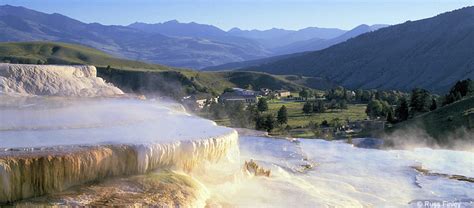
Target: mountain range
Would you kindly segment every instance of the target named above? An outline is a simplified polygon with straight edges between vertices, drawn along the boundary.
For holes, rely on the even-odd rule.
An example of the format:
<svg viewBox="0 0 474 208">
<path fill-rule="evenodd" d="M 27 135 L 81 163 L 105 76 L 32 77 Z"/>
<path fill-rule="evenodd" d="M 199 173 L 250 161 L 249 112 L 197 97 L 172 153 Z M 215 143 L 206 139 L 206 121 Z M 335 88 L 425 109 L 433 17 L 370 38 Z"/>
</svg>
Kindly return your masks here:
<svg viewBox="0 0 474 208">
<path fill-rule="evenodd" d="M 292 57 L 296 57 L 308 52 L 313 51 L 321 50 L 345 41 L 349 39 L 365 33 L 374 31 L 389 26 L 387 25 L 373 25 L 371 26 L 363 24 L 351 30 L 346 32 L 339 36 L 329 39 L 313 38 L 311 39 L 294 42 L 284 46 L 273 48 L 272 52 L 276 55 L 271 57 L 259 59 L 237 62 L 233 62 L 215 66 L 206 67 L 204 70 L 212 71 L 221 70 L 237 69 L 269 63 L 279 60 L 288 58 Z"/>
<path fill-rule="evenodd" d="M 267 30 L 242 30 L 238 28 L 233 28 L 227 32 L 235 36 L 243 37 L 251 39 L 258 41 L 262 44 L 267 48 L 271 49 L 280 47 L 291 44 L 296 42 L 309 40 L 314 38 L 321 39 L 331 39 L 342 35 L 347 31 L 335 28 L 327 28 L 309 27 L 304 29 L 296 30 L 289 30 L 274 28 Z"/>
<path fill-rule="evenodd" d="M 59 14 L 47 14 L 24 8 L 5 5 L 0 7 L 0 41 L 28 41 L 41 40 L 74 43 L 90 46 L 116 56 L 136 60 L 197 69 L 205 67 L 210 70 L 235 69 L 242 71 L 255 71 L 281 75 L 297 75 L 301 77 L 317 78 L 318 82 L 325 82 L 354 89 L 385 89 L 410 90 L 416 87 L 421 87 L 437 92 L 444 92 L 457 80 L 469 78 L 474 79 L 474 13 L 474 7 L 468 7 L 441 14 L 434 17 L 391 26 L 383 25 L 361 25 L 349 31 L 327 28 L 308 28 L 296 31 L 279 29 L 261 30 L 241 30 L 236 27 L 226 32 L 214 26 L 195 23 L 182 23 L 175 21 L 155 24 L 135 23 L 127 26 L 103 25 L 96 23 L 84 23 Z M 280 47 L 281 39 L 292 40 Z"/>
<path fill-rule="evenodd" d="M 80 44 L 96 48 L 118 57 L 172 66 L 199 69 L 206 67 L 228 63 L 259 59 L 282 54 L 312 50 L 318 50 L 329 45 L 337 43 L 340 37 L 356 35 L 340 29 L 311 27 L 295 31 L 293 30 L 273 29 L 260 31 L 256 30 L 241 30 L 236 27 L 226 32 L 214 26 L 195 23 L 181 23 L 175 20 L 163 23 L 149 24 L 136 22 L 127 26 L 111 25 L 104 25 L 97 23 L 84 23 L 60 14 L 48 14 L 21 7 L 5 5 L 0 7 L 0 41 L 4 42 L 23 41 L 55 41 Z M 299 42 L 313 40 L 322 40 L 327 41 L 324 46 L 306 47 L 290 46 Z M 286 51 L 285 47 L 291 48 Z"/>
<path fill-rule="evenodd" d="M 441 14 L 434 17 L 416 21 L 408 21 L 404 23 L 380 29 L 376 31 L 363 34 L 344 42 L 319 51 L 297 54 L 265 62 L 258 62 L 253 66 L 245 67 L 240 70 L 267 72 L 275 74 L 291 74 L 307 76 L 319 76 L 340 85 L 354 89 L 364 88 L 369 89 L 387 89 L 410 90 L 416 87 L 420 87 L 437 92 L 444 92 L 458 80 L 469 78 L 474 79 L 474 7 L 468 7 Z"/>
</svg>

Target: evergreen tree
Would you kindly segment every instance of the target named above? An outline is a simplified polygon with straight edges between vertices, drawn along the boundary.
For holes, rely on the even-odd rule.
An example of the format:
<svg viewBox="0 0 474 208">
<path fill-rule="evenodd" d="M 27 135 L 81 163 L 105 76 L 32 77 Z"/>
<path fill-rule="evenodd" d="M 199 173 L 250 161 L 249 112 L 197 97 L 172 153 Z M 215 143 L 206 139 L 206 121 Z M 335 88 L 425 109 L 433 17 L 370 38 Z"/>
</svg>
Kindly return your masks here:
<svg viewBox="0 0 474 208">
<path fill-rule="evenodd" d="M 337 99 L 332 99 L 329 104 L 329 107 L 327 108 L 332 109 L 337 109 L 338 108 L 338 104 L 336 100 Z"/>
<path fill-rule="evenodd" d="M 288 120 L 287 109 L 285 105 L 282 105 L 277 114 L 277 120 L 280 125 L 285 124 L 286 124 Z"/>
<path fill-rule="evenodd" d="M 395 115 L 399 121 L 404 121 L 408 119 L 409 113 L 409 107 L 407 102 L 405 98 L 402 98 L 398 107 L 396 108 Z"/>
<path fill-rule="evenodd" d="M 314 103 L 313 104 L 313 113 L 324 113 L 326 110 L 326 104 L 325 106 L 324 101 L 320 100 L 319 100 Z"/>
<path fill-rule="evenodd" d="M 261 114 L 257 114 L 255 118 L 255 129 L 260 130 L 265 130 L 266 128 L 266 124 L 265 119 Z"/>
<path fill-rule="evenodd" d="M 347 101 L 345 100 L 340 100 L 338 104 L 340 109 L 347 109 L 348 108 L 347 103 Z"/>
<path fill-rule="evenodd" d="M 303 109 L 303 113 L 308 114 L 312 113 L 313 106 L 312 105 L 310 102 L 306 102 L 304 105 L 302 111 Z"/>
<path fill-rule="evenodd" d="M 306 100 L 307 100 L 309 96 L 309 92 L 305 89 L 303 89 L 299 92 L 299 96 L 305 99 Z"/>
<path fill-rule="evenodd" d="M 323 120 L 321 124 L 321 127 L 329 127 L 329 124 L 327 120 Z"/>
<path fill-rule="evenodd" d="M 437 109 L 437 103 L 436 99 L 433 98 L 432 101 L 432 103 L 430 107 L 430 111 L 433 111 Z"/>
<path fill-rule="evenodd" d="M 370 101 L 367 106 L 366 108 L 366 112 L 367 116 L 368 116 L 373 119 L 383 115 L 383 106 L 380 100 L 379 100 L 373 99 L 375 100 Z"/>
<path fill-rule="evenodd" d="M 413 117 L 416 113 L 419 113 L 428 112 L 431 104 L 431 97 L 430 93 L 426 90 L 419 88 L 414 88 L 411 95 L 410 106 L 410 113 Z"/>
<path fill-rule="evenodd" d="M 256 120 L 257 115 L 258 117 L 259 112 L 257 108 L 254 104 L 249 104 L 246 109 L 246 114 L 248 114 L 248 121 L 251 123 L 255 122 Z"/>
<path fill-rule="evenodd" d="M 349 98 L 347 90 L 343 89 L 343 100 L 345 101 L 349 101 Z"/>
<path fill-rule="evenodd" d="M 246 118 L 250 115 L 246 113 L 244 104 L 239 102 L 228 106 L 226 104 L 226 108 L 227 114 L 230 120 L 232 125 L 238 127 L 246 127 L 248 123 L 248 118 Z"/>
<path fill-rule="evenodd" d="M 463 97 L 471 95 L 474 93 L 474 83 L 472 80 L 468 79 L 464 80 L 462 80 L 457 82 L 451 89 L 449 95 L 455 99 L 450 101 L 452 102 L 457 101 Z"/>
<path fill-rule="evenodd" d="M 214 119 L 221 119 L 225 117 L 225 113 L 223 105 L 218 103 L 212 102 L 209 107 L 209 110 L 211 114 Z"/>
<path fill-rule="evenodd" d="M 258 111 L 263 112 L 268 110 L 268 104 L 266 98 L 261 98 L 258 100 L 257 107 Z"/>
<path fill-rule="evenodd" d="M 265 130 L 266 128 L 267 132 L 271 132 L 274 128 L 276 123 L 276 121 L 273 115 L 271 114 L 267 114 L 265 117 Z"/>
<path fill-rule="evenodd" d="M 391 123 L 395 123 L 395 119 L 393 115 L 393 111 L 389 111 L 387 115 L 387 122 Z"/>
</svg>

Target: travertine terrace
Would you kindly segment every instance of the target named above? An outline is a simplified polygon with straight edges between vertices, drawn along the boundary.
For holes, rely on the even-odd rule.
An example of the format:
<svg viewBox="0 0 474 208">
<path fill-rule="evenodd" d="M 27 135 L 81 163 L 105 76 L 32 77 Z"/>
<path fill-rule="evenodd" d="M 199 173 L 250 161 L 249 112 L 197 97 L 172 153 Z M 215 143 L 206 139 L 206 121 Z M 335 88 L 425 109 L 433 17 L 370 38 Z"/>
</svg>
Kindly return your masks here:
<svg viewBox="0 0 474 208">
<path fill-rule="evenodd" d="M 116 96 L 123 94 L 121 90 L 105 82 L 96 76 L 95 68 L 90 66 L 56 66 L 0 64 L 0 203 L 7 203 L 51 193 L 63 191 L 73 186 L 117 176 L 125 176 L 148 173 L 153 170 L 168 168 L 183 171 L 189 171 L 204 162 L 213 162 L 231 157 L 238 153 L 238 136 L 235 130 L 218 126 L 213 122 L 195 117 L 176 109 L 173 104 Z"/>
</svg>

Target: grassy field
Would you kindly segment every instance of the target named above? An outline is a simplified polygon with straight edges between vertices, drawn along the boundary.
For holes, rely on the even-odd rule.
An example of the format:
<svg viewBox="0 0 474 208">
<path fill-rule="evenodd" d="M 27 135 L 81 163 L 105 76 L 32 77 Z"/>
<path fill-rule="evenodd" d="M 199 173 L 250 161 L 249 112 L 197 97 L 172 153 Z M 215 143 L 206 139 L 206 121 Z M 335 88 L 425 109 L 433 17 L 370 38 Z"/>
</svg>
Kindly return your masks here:
<svg viewBox="0 0 474 208">
<path fill-rule="evenodd" d="M 348 119 L 352 121 L 357 120 L 364 120 L 367 116 L 365 112 L 366 106 L 365 104 L 348 105 L 348 109 L 340 110 L 328 110 L 324 113 L 322 113 L 307 115 L 302 112 L 304 102 L 287 102 L 281 101 L 273 100 L 269 102 L 269 112 L 270 112 L 276 115 L 277 112 L 282 105 L 286 106 L 288 110 L 288 125 L 294 128 L 297 127 L 306 127 L 310 121 L 320 124 L 325 120 L 329 122 L 337 118 L 342 121 L 346 121 Z"/>
<path fill-rule="evenodd" d="M 306 115 L 302 112 L 302 108 L 305 102 L 296 102 L 294 101 L 288 102 L 277 100 L 272 100 L 268 102 L 269 109 L 266 113 L 270 113 L 276 116 L 279 109 L 282 105 L 286 105 L 288 112 L 288 124 L 291 128 L 289 135 L 296 138 L 309 138 L 320 137 L 319 135 L 315 135 L 313 131 L 307 127 L 310 121 L 315 123 L 320 124 L 325 120 L 330 123 L 336 118 L 340 120 L 340 122 L 345 123 L 347 119 L 352 121 L 359 120 L 363 120 L 367 117 L 365 112 L 366 106 L 365 104 L 349 104 L 348 109 L 340 110 L 329 110 L 324 113 L 320 113 L 316 114 Z M 230 119 L 224 118 L 225 119 L 214 120 L 217 124 L 225 126 L 231 126 Z M 286 136 L 287 132 L 283 131 L 281 128 L 277 128 L 270 134 L 277 136 Z"/>
</svg>

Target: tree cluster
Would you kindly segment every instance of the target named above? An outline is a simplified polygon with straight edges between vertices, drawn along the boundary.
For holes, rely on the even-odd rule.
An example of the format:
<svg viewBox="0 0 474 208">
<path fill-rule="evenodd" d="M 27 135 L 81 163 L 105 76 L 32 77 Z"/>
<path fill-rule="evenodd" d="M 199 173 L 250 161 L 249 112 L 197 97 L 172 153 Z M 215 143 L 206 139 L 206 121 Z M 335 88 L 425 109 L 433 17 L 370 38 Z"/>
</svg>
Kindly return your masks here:
<svg viewBox="0 0 474 208">
<path fill-rule="evenodd" d="M 311 90 L 310 90 L 303 88 L 305 89 L 303 89 L 299 92 L 299 96 L 305 99 L 306 100 L 307 100 L 315 95 L 314 94 Z"/>
<path fill-rule="evenodd" d="M 286 106 L 283 105 L 279 110 L 277 114 L 277 118 L 275 120 L 275 116 L 273 114 L 269 113 L 264 114 L 265 111 L 268 111 L 268 104 L 266 99 L 265 98 L 261 98 L 257 104 L 257 108 L 255 112 L 254 113 L 254 117 L 255 129 L 260 130 L 266 130 L 267 132 L 271 132 L 277 125 L 281 125 L 287 123 L 288 119 L 287 111 Z"/>
<path fill-rule="evenodd" d="M 457 82 L 450 90 L 448 94 L 446 95 L 444 99 L 443 106 L 447 105 L 462 99 L 463 97 L 470 96 L 474 95 L 474 82 L 470 79 L 465 79 L 467 80 L 462 80 Z"/>
<path fill-rule="evenodd" d="M 276 117 L 270 113 L 266 113 L 268 110 L 268 104 L 266 98 L 260 98 L 257 104 L 249 104 L 247 105 L 241 102 L 212 103 L 204 109 L 209 117 L 213 119 L 220 119 L 229 118 L 231 124 L 236 127 L 249 128 L 255 127 L 255 129 L 260 130 L 264 130 L 270 132 L 279 125 L 287 124 L 288 120 L 288 115 L 286 106 L 282 106 L 279 110 Z"/>
<path fill-rule="evenodd" d="M 347 103 L 345 100 L 341 100 L 337 101 L 333 99 L 328 103 L 322 100 L 317 100 L 312 102 L 308 101 L 304 103 L 302 110 L 304 114 L 320 113 L 324 113 L 328 109 L 346 109 L 348 108 Z"/>
<path fill-rule="evenodd" d="M 437 109 L 437 101 L 434 95 L 433 95 L 428 91 L 424 89 L 418 88 L 412 89 L 409 99 L 409 103 L 405 97 L 401 97 L 396 105 L 395 110 L 392 109 L 394 105 L 384 100 L 374 99 L 369 102 L 367 106 L 366 112 L 369 117 L 373 119 L 380 117 L 386 118 L 387 122 L 393 123 L 406 120 L 419 114 L 431 111 Z"/>
<path fill-rule="evenodd" d="M 344 100 L 348 103 L 362 103 L 367 104 L 371 101 L 375 99 L 379 100 L 384 101 L 391 105 L 396 105 L 402 97 L 406 97 L 406 93 L 398 91 L 393 91 L 371 90 L 364 90 L 360 89 L 354 91 L 346 89 L 342 87 L 338 87 L 333 89 L 327 90 L 325 93 L 325 98 L 328 100 L 335 100 L 337 101 Z"/>
<path fill-rule="evenodd" d="M 436 110 L 438 106 L 436 96 L 432 94 L 428 91 L 420 88 L 416 88 L 412 90 L 410 95 L 409 100 L 403 97 L 397 103 L 394 112 L 392 109 L 392 105 L 389 105 L 384 114 L 380 114 L 380 116 L 385 116 L 388 122 L 393 123 L 404 121 L 419 114 L 431 111 Z M 369 112 L 369 105 L 367 109 Z M 385 105 L 384 103 L 381 104 Z"/>
<path fill-rule="evenodd" d="M 374 99 L 368 103 L 366 110 L 366 114 L 371 118 L 374 119 L 380 117 L 386 117 L 393 112 L 391 105 L 387 102 L 382 100 Z"/>
<path fill-rule="evenodd" d="M 203 111 L 207 111 L 209 118 L 220 120 L 219 119 L 229 118 L 232 126 L 246 128 L 252 126 L 249 124 L 253 123 L 256 109 L 254 105 L 245 106 L 245 104 L 238 102 L 217 103 L 213 102 Z"/>
</svg>

